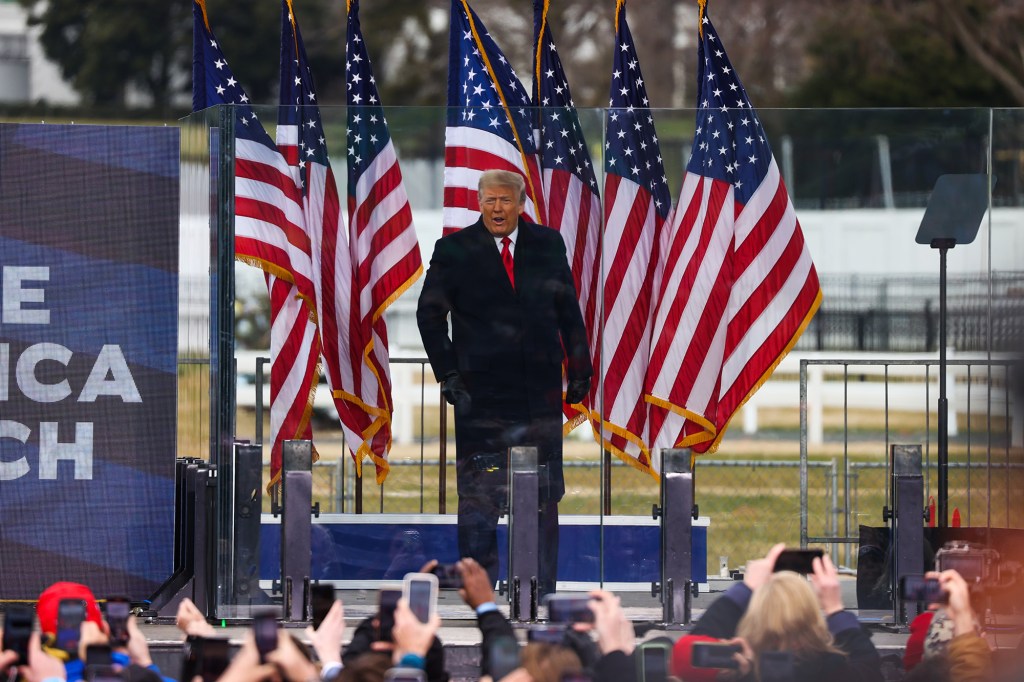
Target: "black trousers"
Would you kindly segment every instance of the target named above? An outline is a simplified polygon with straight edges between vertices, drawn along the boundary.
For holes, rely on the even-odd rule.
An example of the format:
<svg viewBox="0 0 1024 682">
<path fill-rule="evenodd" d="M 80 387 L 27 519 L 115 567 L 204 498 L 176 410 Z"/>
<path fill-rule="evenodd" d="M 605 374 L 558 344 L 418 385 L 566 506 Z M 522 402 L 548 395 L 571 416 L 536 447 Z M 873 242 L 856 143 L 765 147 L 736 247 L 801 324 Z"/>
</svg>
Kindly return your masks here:
<svg viewBox="0 0 1024 682">
<path fill-rule="evenodd" d="M 493 583 L 498 577 L 498 559 L 497 526 L 499 517 L 508 510 L 508 448 L 515 446 L 533 446 L 538 448 L 540 465 L 538 469 L 539 491 L 538 526 L 538 586 L 540 596 L 554 592 L 557 575 L 559 535 L 558 504 L 564 489 L 561 468 L 561 417 L 525 422 L 500 418 L 459 420 L 457 414 L 456 433 L 457 438 L 458 536 L 460 556 L 473 558 L 486 569 Z"/>
</svg>

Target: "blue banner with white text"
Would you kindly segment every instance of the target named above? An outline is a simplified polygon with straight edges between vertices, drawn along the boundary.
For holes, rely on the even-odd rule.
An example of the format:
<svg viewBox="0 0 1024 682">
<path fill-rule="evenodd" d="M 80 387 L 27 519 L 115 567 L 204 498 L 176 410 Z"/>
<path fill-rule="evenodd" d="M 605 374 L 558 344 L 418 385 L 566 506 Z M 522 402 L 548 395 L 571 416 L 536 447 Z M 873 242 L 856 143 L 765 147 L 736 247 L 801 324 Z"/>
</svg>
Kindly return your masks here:
<svg viewBox="0 0 1024 682">
<path fill-rule="evenodd" d="M 0 600 L 33 599 L 53 581 L 68 580 L 87 584 L 99 598 L 120 594 L 136 600 L 147 599 L 172 572 L 173 554 L 178 278 L 179 130 L 166 127 L 0 124 L 0 501 Z"/>
</svg>

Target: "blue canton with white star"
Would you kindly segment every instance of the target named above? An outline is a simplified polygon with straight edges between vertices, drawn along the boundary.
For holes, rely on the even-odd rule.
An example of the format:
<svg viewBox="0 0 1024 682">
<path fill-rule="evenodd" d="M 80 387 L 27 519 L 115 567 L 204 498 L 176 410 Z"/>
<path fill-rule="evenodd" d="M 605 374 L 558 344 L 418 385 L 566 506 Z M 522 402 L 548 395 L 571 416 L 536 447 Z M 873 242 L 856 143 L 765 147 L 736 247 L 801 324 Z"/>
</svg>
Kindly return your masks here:
<svg viewBox="0 0 1024 682">
<path fill-rule="evenodd" d="M 606 117 L 606 137 L 605 154 L 607 171 L 637 183 L 651 192 L 657 213 L 666 219 L 671 208 L 671 198 L 647 93 L 634 44 L 625 16 L 625 7 L 622 6 L 616 33 L 609 110 Z"/>
<path fill-rule="evenodd" d="M 326 166 L 330 163 L 319 109 L 316 98 L 315 84 L 297 22 L 290 23 L 287 2 L 282 2 L 284 17 L 282 34 L 281 103 L 279 110 L 279 125 L 297 125 L 300 175 L 304 189 L 306 186 L 306 164 L 313 162 Z"/>
<path fill-rule="evenodd" d="M 496 134 L 515 146 L 516 140 L 498 92 L 499 86 L 514 120 L 517 134 L 526 154 L 537 153 L 533 137 L 531 104 L 529 96 L 512 67 L 471 8 L 468 17 L 461 0 L 453 0 L 451 13 L 452 27 L 450 33 L 448 100 L 448 126 L 469 126 Z M 484 60 L 470 26 L 470 16 L 498 83 L 491 80 Z"/>
<path fill-rule="evenodd" d="M 575 175 L 593 191 L 597 192 L 597 182 L 594 169 L 575 107 L 550 29 L 546 23 L 543 32 L 538 38 L 540 45 L 539 78 L 535 84 L 535 104 L 540 107 L 539 114 L 541 121 L 541 141 L 540 150 L 543 168 L 567 170 Z"/>
<path fill-rule="evenodd" d="M 235 137 L 252 140 L 271 148 L 276 147 L 250 106 L 248 96 L 236 79 L 226 60 L 212 31 L 206 27 L 201 7 L 193 2 L 194 21 L 193 92 L 193 112 L 219 105 L 230 105 L 235 114 Z"/>
<path fill-rule="evenodd" d="M 368 55 L 362 36 L 358 13 L 358 0 L 351 0 L 348 18 L 346 77 L 348 113 L 347 120 L 348 193 L 353 196 L 357 181 L 369 164 L 386 145 L 390 137 Z"/>
<path fill-rule="evenodd" d="M 693 147 L 687 168 L 689 172 L 710 177 L 732 184 L 736 201 L 745 205 L 766 175 L 772 157 L 772 153 L 761 124 L 711 22 L 705 14 L 702 21 L 703 35 L 698 47 L 699 99 Z"/>
</svg>

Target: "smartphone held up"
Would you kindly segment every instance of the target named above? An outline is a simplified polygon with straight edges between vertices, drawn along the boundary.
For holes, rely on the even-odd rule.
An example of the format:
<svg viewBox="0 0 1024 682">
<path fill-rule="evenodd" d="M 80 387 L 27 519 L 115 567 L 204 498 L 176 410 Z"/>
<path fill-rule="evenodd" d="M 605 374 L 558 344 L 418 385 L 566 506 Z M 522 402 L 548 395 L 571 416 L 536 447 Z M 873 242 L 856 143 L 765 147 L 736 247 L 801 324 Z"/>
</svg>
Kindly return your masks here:
<svg viewBox="0 0 1024 682">
<path fill-rule="evenodd" d="M 785 571 L 790 571 L 805 575 L 814 573 L 813 564 L 814 558 L 821 559 L 824 555 L 823 549 L 785 549 L 779 555 L 776 560 L 773 569 L 774 572 Z"/>
<path fill-rule="evenodd" d="M 436 611 L 438 594 L 438 577 L 430 573 L 409 573 L 404 577 L 402 595 L 406 599 L 410 609 L 420 622 L 426 623 Z"/>
</svg>

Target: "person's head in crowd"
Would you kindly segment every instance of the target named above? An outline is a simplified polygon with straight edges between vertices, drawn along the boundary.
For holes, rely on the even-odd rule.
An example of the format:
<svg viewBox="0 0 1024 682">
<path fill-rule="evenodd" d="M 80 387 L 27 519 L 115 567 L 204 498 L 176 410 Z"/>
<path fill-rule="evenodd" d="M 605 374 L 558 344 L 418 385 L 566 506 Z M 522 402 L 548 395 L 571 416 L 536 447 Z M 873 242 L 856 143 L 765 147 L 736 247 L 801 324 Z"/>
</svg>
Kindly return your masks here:
<svg viewBox="0 0 1024 682">
<path fill-rule="evenodd" d="M 929 610 L 933 614 L 921 614 L 913 622 L 904 662 L 909 671 L 906 680 L 940 680 L 956 678 L 986 680 L 992 678 L 992 659 L 990 647 L 983 637 L 970 600 L 970 588 L 958 571 L 950 570 L 926 573 L 926 579 L 937 579 L 943 595 L 943 603 L 930 603 Z"/>
<path fill-rule="evenodd" d="M 808 581 L 801 575 L 788 571 L 781 571 L 771 575 L 761 587 L 754 591 L 750 604 L 737 629 L 737 636 L 743 638 L 757 655 L 767 651 L 789 651 L 798 659 L 824 652 L 841 653 L 835 647 L 816 596 Z"/>
<path fill-rule="evenodd" d="M 536 642 L 532 642 L 523 647 L 520 653 L 520 664 L 535 682 L 560 682 L 563 676 L 570 673 L 579 673 L 583 671 L 583 667 L 579 657 L 572 649 L 556 644 Z"/>
<path fill-rule="evenodd" d="M 369 652 L 356 658 L 343 668 L 337 682 L 383 682 L 386 673 L 392 666 L 391 656 L 382 652 Z"/>
<path fill-rule="evenodd" d="M 85 605 L 84 622 L 93 623 L 103 631 L 106 627 L 96 600 L 90 588 L 82 584 L 71 582 L 56 582 L 45 589 L 39 596 L 36 607 L 36 611 L 40 629 L 43 634 L 43 646 L 53 650 L 58 629 L 58 617 L 61 600 L 79 600 Z"/>
<path fill-rule="evenodd" d="M 396 638 L 394 627 L 386 639 L 381 639 L 380 612 L 366 618 L 357 625 L 350 642 L 342 654 L 342 660 L 346 669 L 363 656 L 385 654 L 389 660 L 399 653 L 399 638 L 404 634 L 400 631 Z M 423 656 L 426 675 L 429 682 L 445 682 L 450 678 L 445 668 L 445 657 L 442 642 L 435 636 L 436 628 L 431 634 L 428 646 Z M 396 625 L 399 608 L 395 607 Z M 406 605 L 404 611 L 409 611 Z"/>
<path fill-rule="evenodd" d="M 954 637 L 953 624 L 944 608 L 940 608 L 934 611 L 926 611 L 918 615 L 910 624 L 910 635 L 907 640 L 903 657 L 904 667 L 908 671 L 924 660 L 939 657 L 945 654 L 948 644 Z"/>
</svg>

